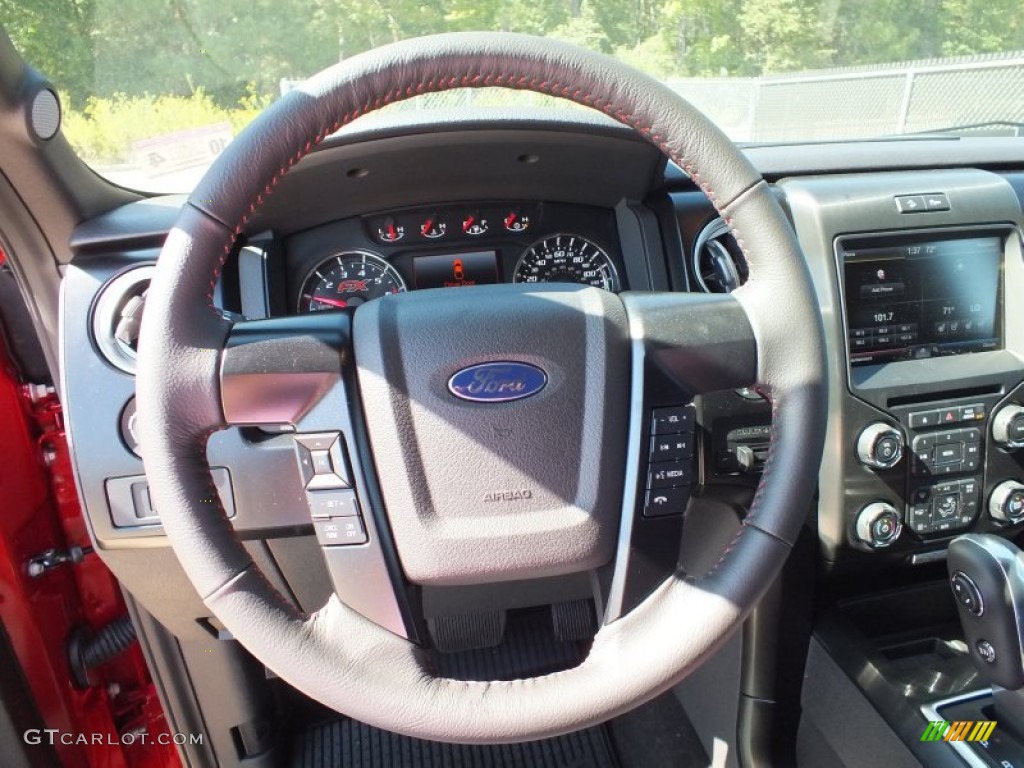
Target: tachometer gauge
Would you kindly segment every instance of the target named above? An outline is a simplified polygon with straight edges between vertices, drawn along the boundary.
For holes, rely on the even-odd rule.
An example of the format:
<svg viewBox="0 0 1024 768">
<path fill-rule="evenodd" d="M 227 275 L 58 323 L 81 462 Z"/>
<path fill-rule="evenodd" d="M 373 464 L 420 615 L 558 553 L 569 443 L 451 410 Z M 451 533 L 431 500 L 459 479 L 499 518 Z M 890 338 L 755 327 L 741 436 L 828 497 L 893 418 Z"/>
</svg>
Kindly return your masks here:
<svg viewBox="0 0 1024 768">
<path fill-rule="evenodd" d="M 615 292 L 619 292 L 619 282 L 614 266 L 605 251 L 592 242 L 578 235 L 568 234 L 559 234 L 546 237 L 534 244 L 524 252 L 516 266 L 513 279 L 517 283 L 548 282 L 564 282 L 584 284 Z"/>
<path fill-rule="evenodd" d="M 406 285 L 396 269 L 377 255 L 361 251 L 347 251 L 331 257 L 319 263 L 308 275 L 302 285 L 298 301 L 298 311 L 309 312 L 356 306 L 370 300 L 407 291 Z"/>
</svg>

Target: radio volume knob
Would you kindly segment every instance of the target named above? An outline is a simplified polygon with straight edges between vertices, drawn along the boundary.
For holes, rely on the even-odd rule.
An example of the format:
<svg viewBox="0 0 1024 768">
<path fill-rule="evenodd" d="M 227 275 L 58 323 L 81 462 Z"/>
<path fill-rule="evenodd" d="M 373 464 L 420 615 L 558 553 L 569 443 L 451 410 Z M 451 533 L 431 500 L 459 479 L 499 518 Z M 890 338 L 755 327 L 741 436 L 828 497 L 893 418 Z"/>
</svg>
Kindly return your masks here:
<svg viewBox="0 0 1024 768">
<path fill-rule="evenodd" d="M 857 539 L 863 543 L 873 548 L 881 548 L 889 545 L 898 538 L 902 530 L 902 522 L 898 511 L 891 504 L 883 502 L 874 502 L 864 507 L 858 514 L 855 525 L 855 534 Z"/>
<path fill-rule="evenodd" d="M 1009 480 L 1001 483 L 994 489 L 989 499 L 989 512 L 992 518 L 1000 522 L 1015 524 L 1024 520 L 1024 485 L 1018 482 Z"/>
<path fill-rule="evenodd" d="M 1014 449 L 1024 447 L 1024 407 L 1017 405 L 1008 405 L 999 410 L 992 419 L 992 435 L 995 442 L 1004 447 Z"/>
<path fill-rule="evenodd" d="M 897 465 L 903 456 L 904 448 L 904 442 L 902 434 L 899 430 L 883 422 L 876 422 L 865 428 L 859 435 L 856 448 L 858 460 L 863 464 L 874 469 L 889 469 Z"/>
</svg>

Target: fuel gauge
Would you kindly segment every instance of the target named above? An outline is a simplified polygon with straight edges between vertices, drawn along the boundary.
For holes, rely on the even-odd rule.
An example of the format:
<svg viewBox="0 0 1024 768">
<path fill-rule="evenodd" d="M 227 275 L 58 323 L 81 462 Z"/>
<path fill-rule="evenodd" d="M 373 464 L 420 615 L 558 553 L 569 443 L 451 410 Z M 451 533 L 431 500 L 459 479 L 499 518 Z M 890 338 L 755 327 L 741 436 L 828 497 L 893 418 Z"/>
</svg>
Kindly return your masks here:
<svg viewBox="0 0 1024 768">
<path fill-rule="evenodd" d="M 473 236 L 477 236 L 485 234 L 489 228 L 487 219 L 482 217 L 477 210 L 472 213 L 466 215 L 462 222 L 462 229 L 465 234 Z"/>
<path fill-rule="evenodd" d="M 383 221 L 381 225 L 377 228 L 377 234 L 379 239 L 384 242 L 392 243 L 400 241 L 405 236 L 405 231 L 404 226 L 395 222 L 394 218 L 389 217 Z"/>
<path fill-rule="evenodd" d="M 420 226 L 420 232 L 422 236 L 431 239 L 437 239 L 445 235 L 447 227 L 446 222 L 440 219 L 438 215 L 435 213 L 427 217 Z"/>
<path fill-rule="evenodd" d="M 503 220 L 504 226 L 507 231 L 514 233 L 520 233 L 528 230 L 531 223 L 529 216 L 523 213 L 520 209 L 516 208 L 508 212 Z"/>
</svg>

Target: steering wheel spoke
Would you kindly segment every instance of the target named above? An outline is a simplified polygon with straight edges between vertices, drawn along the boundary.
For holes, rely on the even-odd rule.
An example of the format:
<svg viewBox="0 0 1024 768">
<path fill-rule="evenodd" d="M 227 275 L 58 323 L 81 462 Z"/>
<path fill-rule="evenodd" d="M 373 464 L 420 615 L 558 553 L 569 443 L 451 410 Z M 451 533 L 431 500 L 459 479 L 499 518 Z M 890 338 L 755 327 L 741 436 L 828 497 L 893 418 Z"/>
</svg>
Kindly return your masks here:
<svg viewBox="0 0 1024 768">
<path fill-rule="evenodd" d="M 413 640 L 416 635 L 406 588 L 381 509 L 381 501 L 368 450 L 352 360 L 352 311 L 315 313 L 289 317 L 235 323 L 230 332 L 220 361 L 221 397 L 225 421 L 232 426 L 291 425 L 298 470 L 312 524 L 337 596 L 348 607 L 395 634 Z"/>
</svg>

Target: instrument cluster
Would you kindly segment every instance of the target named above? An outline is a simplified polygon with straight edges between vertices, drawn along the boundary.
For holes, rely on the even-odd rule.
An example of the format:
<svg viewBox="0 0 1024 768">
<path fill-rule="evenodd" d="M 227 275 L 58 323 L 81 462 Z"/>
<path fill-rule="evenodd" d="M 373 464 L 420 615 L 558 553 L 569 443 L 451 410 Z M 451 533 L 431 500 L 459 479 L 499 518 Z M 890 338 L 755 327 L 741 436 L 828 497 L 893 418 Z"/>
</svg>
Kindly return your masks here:
<svg viewBox="0 0 1024 768">
<path fill-rule="evenodd" d="M 625 288 L 620 278 L 621 255 L 613 211 L 570 204 L 513 201 L 507 202 L 452 204 L 390 211 L 327 225 L 312 236 L 298 235 L 289 249 L 295 300 L 294 307 L 298 312 L 322 311 L 357 306 L 362 303 L 411 290 L 462 288 L 488 284 L 554 282 L 585 284 L 617 293 Z"/>
</svg>

